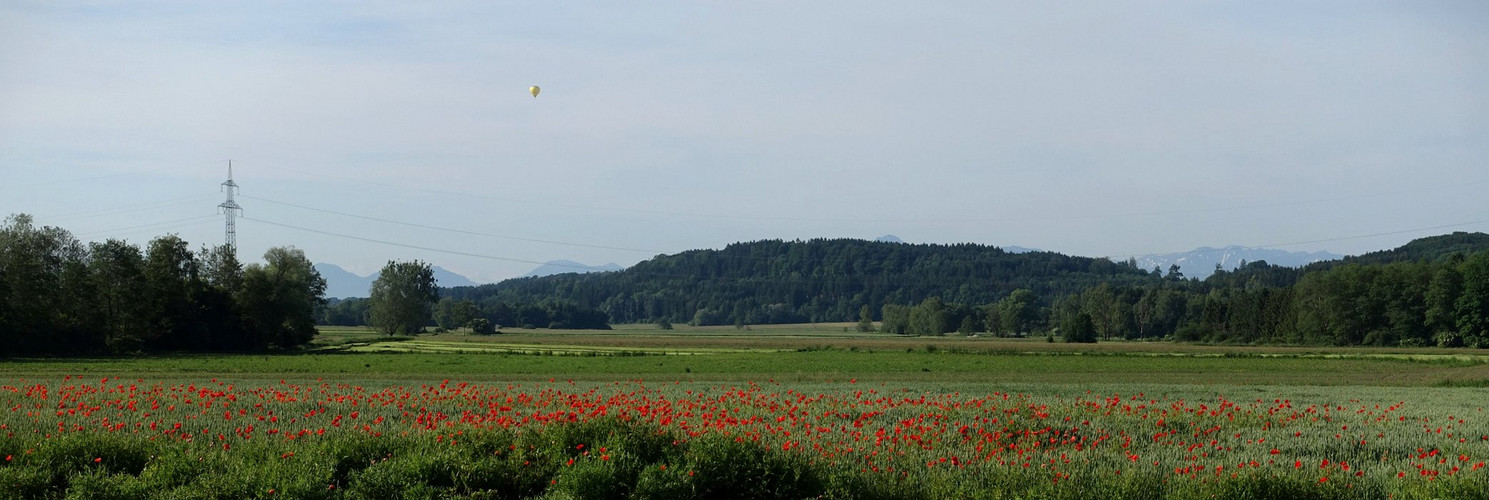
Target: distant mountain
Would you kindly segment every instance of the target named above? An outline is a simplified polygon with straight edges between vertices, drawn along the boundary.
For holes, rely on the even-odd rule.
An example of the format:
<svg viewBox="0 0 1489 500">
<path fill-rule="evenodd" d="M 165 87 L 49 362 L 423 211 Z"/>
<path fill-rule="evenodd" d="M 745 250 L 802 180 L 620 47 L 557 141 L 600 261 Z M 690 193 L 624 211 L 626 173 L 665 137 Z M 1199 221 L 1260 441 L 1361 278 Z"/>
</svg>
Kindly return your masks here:
<svg viewBox="0 0 1489 500">
<path fill-rule="evenodd" d="M 478 286 L 480 283 L 475 282 L 464 276 L 442 268 L 438 266 L 434 266 L 432 270 L 438 286 L 446 288 L 460 286 Z M 371 278 L 375 280 L 377 275 L 376 274 Z"/>
<path fill-rule="evenodd" d="M 898 237 L 891 234 L 887 234 L 874 239 L 873 241 L 879 242 L 896 243 L 904 243 L 904 241 Z"/>
<path fill-rule="evenodd" d="M 363 277 L 350 272 L 334 264 L 324 263 L 317 263 L 313 266 L 327 282 L 326 297 L 333 298 L 349 298 L 353 297 L 364 298 L 370 296 L 371 287 L 378 277 L 380 273 L 375 273 L 370 276 Z M 437 285 L 441 287 L 476 286 L 481 285 L 464 276 L 434 265 L 433 272 Z"/>
<path fill-rule="evenodd" d="M 327 281 L 326 297 L 333 298 L 368 297 L 371 286 L 375 278 L 359 276 L 333 264 L 325 263 L 315 263 L 314 268 Z"/>
<path fill-rule="evenodd" d="M 1138 267 L 1145 270 L 1150 270 L 1156 267 L 1165 275 L 1171 265 L 1178 264 L 1185 277 L 1203 279 L 1214 273 L 1217 263 L 1225 270 L 1233 270 L 1245 262 L 1265 261 L 1270 264 L 1288 267 L 1301 267 L 1317 262 L 1342 259 L 1343 256 L 1324 251 L 1316 252 L 1291 252 L 1283 250 L 1234 246 L 1220 248 L 1203 247 L 1187 252 L 1156 255 L 1135 256 Z"/>
<path fill-rule="evenodd" d="M 532 277 L 538 277 L 569 273 L 585 273 L 619 271 L 625 268 L 615 263 L 610 263 L 598 266 L 590 266 L 577 262 L 566 260 L 555 260 L 550 261 L 522 276 L 523 278 Z M 446 286 L 442 282 L 441 286 Z"/>
</svg>

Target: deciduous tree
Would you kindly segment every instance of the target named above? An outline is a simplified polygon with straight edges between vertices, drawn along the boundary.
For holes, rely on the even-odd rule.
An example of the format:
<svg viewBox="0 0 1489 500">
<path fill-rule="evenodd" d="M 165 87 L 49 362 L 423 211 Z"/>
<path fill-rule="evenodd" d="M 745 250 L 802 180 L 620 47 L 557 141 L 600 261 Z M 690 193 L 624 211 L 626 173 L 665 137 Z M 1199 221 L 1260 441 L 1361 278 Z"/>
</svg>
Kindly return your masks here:
<svg viewBox="0 0 1489 500">
<path fill-rule="evenodd" d="M 389 261 L 382 269 L 371 290 L 369 314 L 372 326 L 389 335 L 418 333 L 431 321 L 432 307 L 439 298 L 431 264 L 415 260 L 411 262 Z"/>
<path fill-rule="evenodd" d="M 302 251 L 293 247 L 273 247 L 264 254 L 265 264 L 250 264 L 244 270 L 244 282 L 238 295 L 246 329 L 256 340 L 255 345 L 294 348 L 310 342 L 315 335 L 314 308 L 323 302 L 326 283 Z"/>
</svg>

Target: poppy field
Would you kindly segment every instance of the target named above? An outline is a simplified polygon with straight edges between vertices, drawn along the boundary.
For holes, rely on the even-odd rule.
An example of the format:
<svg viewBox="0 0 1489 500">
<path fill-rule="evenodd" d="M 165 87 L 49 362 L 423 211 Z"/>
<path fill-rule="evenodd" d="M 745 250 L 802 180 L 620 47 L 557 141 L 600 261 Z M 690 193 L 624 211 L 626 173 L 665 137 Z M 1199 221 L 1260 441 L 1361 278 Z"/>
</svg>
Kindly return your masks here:
<svg viewBox="0 0 1489 500">
<path fill-rule="evenodd" d="M 0 489 L 20 498 L 1085 498 L 1097 495 L 1114 498 L 1489 498 L 1489 417 L 1484 411 L 1489 391 L 1479 388 L 1272 386 L 1152 384 L 1070 384 L 836 379 L 809 381 L 746 380 L 492 380 L 307 378 L 105 375 L 91 373 L 0 378 Z"/>
</svg>

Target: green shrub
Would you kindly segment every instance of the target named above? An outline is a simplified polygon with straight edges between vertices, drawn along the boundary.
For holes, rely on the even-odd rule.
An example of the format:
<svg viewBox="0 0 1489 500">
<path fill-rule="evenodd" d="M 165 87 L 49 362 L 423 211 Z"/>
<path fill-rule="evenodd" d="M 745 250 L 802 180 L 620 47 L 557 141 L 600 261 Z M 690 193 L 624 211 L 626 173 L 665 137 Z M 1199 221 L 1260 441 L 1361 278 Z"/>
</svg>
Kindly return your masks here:
<svg viewBox="0 0 1489 500">
<path fill-rule="evenodd" d="M 17 498 L 41 498 L 47 496 L 52 489 L 52 472 L 42 467 L 12 466 L 0 467 L 0 491 L 4 491 Z"/>
<path fill-rule="evenodd" d="M 352 435 L 328 441 L 325 445 L 325 452 L 332 464 L 331 483 L 340 485 L 344 484 L 351 473 L 371 466 L 379 461 L 409 453 L 414 447 L 412 440 L 405 437 L 385 436 L 378 439 L 366 439 L 365 437 Z"/>
<path fill-rule="evenodd" d="M 101 469 L 96 469 L 75 474 L 68 480 L 69 485 L 66 498 L 71 499 L 110 499 L 115 500 L 146 499 L 150 497 L 150 490 L 145 483 L 135 476 L 124 474 L 110 474 Z"/>
<path fill-rule="evenodd" d="M 825 491 L 816 470 L 807 460 L 794 452 L 770 450 L 759 444 L 730 437 L 710 434 L 693 440 L 687 449 L 687 467 L 693 472 L 692 483 L 698 498 L 721 499 L 786 498 L 805 498 L 819 496 Z"/>
<path fill-rule="evenodd" d="M 631 498 L 638 500 L 674 500 L 698 497 L 689 479 L 683 469 L 675 467 L 663 467 L 667 464 L 655 464 L 645 468 L 638 474 Z"/>
</svg>

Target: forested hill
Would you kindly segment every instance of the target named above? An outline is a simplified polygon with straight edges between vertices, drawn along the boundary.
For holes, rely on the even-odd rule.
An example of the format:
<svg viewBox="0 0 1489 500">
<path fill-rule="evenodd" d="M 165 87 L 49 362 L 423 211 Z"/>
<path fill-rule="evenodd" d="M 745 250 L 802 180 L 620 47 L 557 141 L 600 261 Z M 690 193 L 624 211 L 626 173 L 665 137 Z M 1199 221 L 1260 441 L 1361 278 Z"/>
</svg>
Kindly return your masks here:
<svg viewBox="0 0 1489 500">
<path fill-rule="evenodd" d="M 1221 271 L 1205 279 L 1204 284 L 1210 288 L 1286 287 L 1294 284 L 1306 274 L 1327 271 L 1351 264 L 1371 266 L 1399 263 L 1442 262 L 1450 259 L 1455 255 L 1466 256 L 1489 250 L 1489 234 L 1481 233 L 1455 232 L 1450 234 L 1415 239 L 1397 248 L 1367 253 L 1335 260 L 1316 262 L 1300 268 L 1271 265 L 1264 261 L 1252 262 L 1233 271 Z"/>
<path fill-rule="evenodd" d="M 1441 261 L 1455 254 L 1472 254 L 1489 249 L 1489 234 L 1474 232 L 1456 232 L 1449 234 L 1422 238 L 1414 240 L 1398 248 L 1367 253 L 1357 256 L 1347 257 L 1339 261 L 1326 262 L 1324 268 L 1339 264 L 1355 263 L 1362 264 L 1384 264 L 1396 262 Z"/>
<path fill-rule="evenodd" d="M 1160 278 L 1130 265 L 1101 258 L 1074 257 L 1051 252 L 1010 253 L 996 247 L 973 244 L 941 245 L 892 243 L 851 239 L 816 239 L 808 241 L 771 240 L 732 244 L 720 250 L 696 250 L 656 257 L 619 272 L 510 279 L 497 284 L 442 290 L 443 297 L 528 304 L 557 299 L 606 311 L 614 323 L 647 322 L 666 317 L 669 321 L 712 324 L 856 321 L 861 306 L 868 305 L 876 312 L 885 304 L 915 304 L 929 297 L 966 304 L 989 304 L 1022 287 L 1047 298 L 1077 292 L 1104 282 L 1120 287 L 1156 282 Z"/>
</svg>

